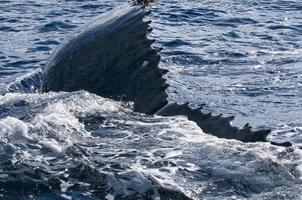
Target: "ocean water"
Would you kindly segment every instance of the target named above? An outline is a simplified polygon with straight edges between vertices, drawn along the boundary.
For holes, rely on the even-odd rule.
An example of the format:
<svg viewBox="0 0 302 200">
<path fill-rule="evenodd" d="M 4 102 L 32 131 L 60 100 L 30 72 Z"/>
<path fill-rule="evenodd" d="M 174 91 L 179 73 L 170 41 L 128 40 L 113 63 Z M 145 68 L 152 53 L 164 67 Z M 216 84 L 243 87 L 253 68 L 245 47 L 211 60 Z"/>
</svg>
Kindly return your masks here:
<svg viewBox="0 0 302 200">
<path fill-rule="evenodd" d="M 217 114 L 237 116 L 232 124 L 240 126 L 248 122 L 256 129 L 263 128 L 273 129 L 269 141 L 290 141 L 294 146 L 287 148 L 274 146 L 268 143 L 243 143 L 238 141 L 221 139 L 203 133 L 196 124 L 181 116 L 170 117 L 148 116 L 133 112 L 127 103 L 106 99 L 84 91 L 49 93 L 45 94 L 39 93 L 43 69 L 52 51 L 72 31 L 110 9 L 125 5 L 126 1 L 98 0 L 27 0 L 0 0 L 0 199 L 10 200 L 87 199 L 152 199 L 157 200 L 220 199 L 302 199 L 302 8 L 302 2 L 297 0 L 225 1 L 216 0 L 192 1 L 159 0 L 152 4 L 150 19 L 153 30 L 149 37 L 156 40 L 155 46 L 162 48 L 160 67 L 170 70 L 166 77 L 169 84 L 168 93 L 170 102 L 189 102 L 192 107 L 203 105 L 203 110 Z"/>
</svg>

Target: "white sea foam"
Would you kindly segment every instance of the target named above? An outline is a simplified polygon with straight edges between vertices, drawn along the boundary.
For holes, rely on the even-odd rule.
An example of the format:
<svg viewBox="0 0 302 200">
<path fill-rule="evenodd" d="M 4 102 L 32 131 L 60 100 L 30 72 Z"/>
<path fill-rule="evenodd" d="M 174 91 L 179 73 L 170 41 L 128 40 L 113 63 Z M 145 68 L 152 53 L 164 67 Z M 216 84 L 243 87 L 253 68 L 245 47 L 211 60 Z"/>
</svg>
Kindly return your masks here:
<svg viewBox="0 0 302 200">
<path fill-rule="evenodd" d="M 9 139 L 11 143 L 19 143 L 23 142 L 29 138 L 28 133 L 28 124 L 27 124 L 20 120 L 16 118 L 12 117 L 7 117 L 3 119 L 0 119 L 0 128 L 1 132 L 0 133 L 0 137 L 4 138 L 5 137 Z"/>
<path fill-rule="evenodd" d="M 287 151 L 286 148 L 273 146 L 268 143 L 243 143 L 239 141 L 222 139 L 203 133 L 197 125 L 180 116 L 171 117 L 149 116 L 132 112 L 119 103 L 114 101 L 102 98 L 83 91 L 72 93 L 26 94 L 8 94 L 0 97 L 1 104 L 24 101 L 26 113 L 24 117 L 19 119 L 13 116 L 15 111 L 11 111 L 12 116 L 0 119 L 0 127 L 2 131 L 0 135 L 0 141 L 11 140 L 11 144 L 33 145 L 42 152 L 38 154 L 24 147 L 14 159 L 15 164 L 21 159 L 29 161 L 40 162 L 48 166 L 56 159 L 62 159 L 71 155 L 81 155 L 77 159 L 87 160 L 90 165 L 94 165 L 89 159 L 97 160 L 109 163 L 104 167 L 95 169 L 107 174 L 106 185 L 111 192 L 106 198 L 113 199 L 118 195 L 130 195 L 129 191 L 134 191 L 138 193 L 145 193 L 152 190 L 153 199 L 160 199 L 157 187 L 180 191 L 198 200 L 198 193 L 205 195 L 207 191 L 215 190 L 219 186 L 211 180 L 225 180 L 230 184 L 246 184 L 254 190 L 262 192 L 258 185 L 262 184 L 268 187 L 273 188 L 282 183 L 292 179 L 295 172 L 300 178 L 302 173 L 300 150 Z M 124 169 L 118 169 L 117 173 L 107 172 L 111 167 L 111 163 L 118 163 L 128 166 Z M 196 181 L 193 177 L 199 174 L 211 174 L 211 179 Z M 95 128 L 86 129 L 87 124 L 95 124 Z M 70 189 L 62 184 L 63 194 Z M 104 118 L 104 122 L 94 120 L 100 116 Z M 68 173 L 64 172 L 60 175 L 68 178 Z M 87 123 L 81 122 L 80 118 L 86 119 Z M 16 106 L 16 112 L 18 117 L 20 112 Z M 90 148 L 88 144 L 94 144 Z M 264 175 L 270 172 L 270 176 Z M 84 187 L 90 187 L 91 183 Z M 90 159 L 89 155 L 94 155 Z"/>
</svg>

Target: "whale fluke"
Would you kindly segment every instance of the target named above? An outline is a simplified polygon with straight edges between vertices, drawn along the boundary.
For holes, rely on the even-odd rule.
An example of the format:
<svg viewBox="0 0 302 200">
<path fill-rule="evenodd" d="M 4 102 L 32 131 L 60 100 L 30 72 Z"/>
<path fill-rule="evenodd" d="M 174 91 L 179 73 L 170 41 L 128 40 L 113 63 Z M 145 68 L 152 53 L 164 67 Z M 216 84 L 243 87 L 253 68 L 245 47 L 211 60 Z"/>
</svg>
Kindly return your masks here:
<svg viewBox="0 0 302 200">
<path fill-rule="evenodd" d="M 125 6 L 125 8 L 111 11 L 107 15 L 102 15 L 87 25 L 71 34 L 55 51 L 48 61 L 44 76 L 42 87 L 42 92 L 55 91 L 69 91 L 86 90 L 103 97 L 134 102 L 134 107 L 135 111 L 149 114 L 152 114 L 162 107 L 167 104 L 167 95 L 165 91 L 167 86 L 162 75 L 166 72 L 158 67 L 160 58 L 156 50 L 151 47 L 153 41 L 148 39 L 146 34 L 149 29 L 149 25 L 150 21 L 147 22 L 142 19 L 148 14 L 148 10 L 143 9 L 139 6 Z"/>
<path fill-rule="evenodd" d="M 163 116 L 169 116 L 182 115 L 186 116 L 189 120 L 194 121 L 205 133 L 209 133 L 221 138 L 233 139 L 239 140 L 245 142 L 249 142 L 266 141 L 266 137 L 270 132 L 270 130 L 266 130 L 252 131 L 251 127 L 248 123 L 242 128 L 235 127 L 231 125 L 231 121 L 235 118 L 233 116 L 227 117 L 222 117 L 222 115 L 214 116 L 210 113 L 202 113 L 200 109 L 194 109 L 190 108 L 189 104 L 187 103 L 180 105 L 173 103 L 174 104 L 169 104 L 160 110 L 159 110 L 157 114 Z"/>
<path fill-rule="evenodd" d="M 44 73 L 44 77 L 42 87 L 42 92 L 55 91 L 70 91 L 85 90 L 103 97 L 133 102 L 135 111 L 147 114 L 154 114 L 165 116 L 184 115 L 190 120 L 194 121 L 205 133 L 209 133 L 221 138 L 234 139 L 246 142 L 266 141 L 266 137 L 270 132 L 270 130 L 264 130 L 252 131 L 251 125 L 247 124 L 242 128 L 232 126 L 231 122 L 235 117 L 230 117 L 214 116 L 210 113 L 206 114 L 202 113 L 200 109 L 191 109 L 188 103 L 183 105 L 173 104 L 168 104 L 166 89 L 168 85 L 163 77 L 167 70 L 158 68 L 160 57 L 157 50 L 152 47 L 154 41 L 147 39 L 147 34 L 152 30 L 149 26 L 150 21 L 144 21 L 144 18 L 149 12 L 144 5 L 128 5 L 121 9 L 110 11 L 107 15 L 102 15 L 87 25 L 77 30 L 64 40 L 60 46 L 56 49 L 48 61 Z M 283 145 L 283 143 L 274 143 L 277 145 Z M 140 0 L 134 2 L 140 3 Z"/>
</svg>

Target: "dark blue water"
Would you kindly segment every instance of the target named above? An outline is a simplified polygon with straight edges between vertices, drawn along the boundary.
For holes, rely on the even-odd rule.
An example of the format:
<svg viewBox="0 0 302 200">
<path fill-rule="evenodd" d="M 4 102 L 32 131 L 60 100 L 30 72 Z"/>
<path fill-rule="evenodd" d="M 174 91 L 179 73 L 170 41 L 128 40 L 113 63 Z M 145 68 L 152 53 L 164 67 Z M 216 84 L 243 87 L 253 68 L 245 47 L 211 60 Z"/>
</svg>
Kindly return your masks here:
<svg viewBox="0 0 302 200">
<path fill-rule="evenodd" d="M 302 155 L 302 135 L 302 2 L 285 0 L 239 1 L 188 1 L 161 0 L 152 5 L 152 13 L 148 18 L 152 20 L 153 31 L 149 37 L 156 40 L 155 46 L 163 48 L 160 66 L 169 70 L 167 75 L 169 102 L 190 102 L 192 107 L 202 105 L 204 110 L 220 114 L 237 116 L 233 124 L 240 126 L 249 121 L 256 129 L 263 127 L 273 129 L 269 140 L 290 141 L 295 145 L 290 148 L 277 147 L 266 143 L 245 144 L 237 141 L 220 139 L 203 133 L 195 124 L 180 116 L 170 118 L 146 116 L 135 113 L 123 104 L 85 92 L 39 94 L 42 71 L 51 52 L 72 31 L 110 9 L 124 5 L 126 1 L 94 0 L 83 1 L 75 0 L 54 1 L 36 0 L 26 1 L 0 0 L 0 199 L 186 199 L 301 199 Z"/>
</svg>

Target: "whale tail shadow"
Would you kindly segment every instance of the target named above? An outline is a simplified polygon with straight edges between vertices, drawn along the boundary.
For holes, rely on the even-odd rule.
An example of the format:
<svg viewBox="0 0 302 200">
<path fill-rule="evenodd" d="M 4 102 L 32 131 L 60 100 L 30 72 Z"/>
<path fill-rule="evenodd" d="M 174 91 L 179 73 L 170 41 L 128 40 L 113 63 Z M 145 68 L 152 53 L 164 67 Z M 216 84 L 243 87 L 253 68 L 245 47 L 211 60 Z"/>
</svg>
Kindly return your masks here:
<svg viewBox="0 0 302 200">
<path fill-rule="evenodd" d="M 42 92 L 55 91 L 70 91 L 85 90 L 96 94 L 103 97 L 133 102 L 135 111 L 148 114 L 156 114 L 164 116 L 184 115 L 190 120 L 194 121 L 205 132 L 223 138 L 239 140 L 245 142 L 265 141 L 271 130 L 264 130 L 252 131 L 251 126 L 247 125 L 240 129 L 231 125 L 232 117 L 213 116 L 210 114 L 204 114 L 199 110 L 190 108 L 188 104 L 179 105 L 177 104 L 168 104 L 166 89 L 168 86 L 163 76 L 167 71 L 158 67 L 160 60 L 160 56 L 157 51 L 152 47 L 153 41 L 146 37 L 151 30 L 149 25 L 151 21 L 145 21 L 144 18 L 149 13 L 148 9 L 142 9 L 146 5 L 133 6 L 127 5 L 123 9 L 113 10 L 106 15 L 102 15 L 90 23 L 74 32 L 61 43 L 51 56 L 44 71 L 42 87 Z"/>
</svg>

